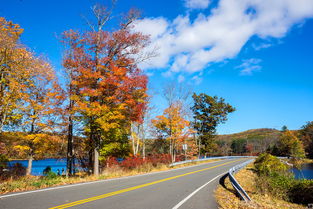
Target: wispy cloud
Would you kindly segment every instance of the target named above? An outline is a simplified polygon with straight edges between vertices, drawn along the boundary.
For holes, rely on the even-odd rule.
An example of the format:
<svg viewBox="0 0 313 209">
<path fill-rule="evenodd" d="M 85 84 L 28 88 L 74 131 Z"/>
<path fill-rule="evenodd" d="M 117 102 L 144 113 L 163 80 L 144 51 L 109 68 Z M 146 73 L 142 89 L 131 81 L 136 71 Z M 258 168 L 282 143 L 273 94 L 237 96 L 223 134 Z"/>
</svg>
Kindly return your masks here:
<svg viewBox="0 0 313 209">
<path fill-rule="evenodd" d="M 243 60 L 242 64 L 236 67 L 236 68 L 240 69 L 240 75 L 244 76 L 251 75 L 255 72 L 260 71 L 262 68 L 263 67 L 259 64 L 263 61 L 261 59 L 251 58 L 252 59 Z"/>
<path fill-rule="evenodd" d="M 209 0 L 185 0 L 184 3 L 186 8 L 193 9 L 205 9 L 209 6 L 210 2 Z"/>
<path fill-rule="evenodd" d="M 262 49 L 268 48 L 272 46 L 273 45 L 269 43 L 265 43 L 257 44 L 253 43 L 252 46 L 256 51 L 258 51 Z"/>
<path fill-rule="evenodd" d="M 181 83 L 185 81 L 185 77 L 181 75 L 179 75 L 177 79 L 179 84 L 180 83 Z"/>
<path fill-rule="evenodd" d="M 221 62 L 236 57 L 243 47 L 251 37 L 256 36 L 263 40 L 279 38 L 284 37 L 293 25 L 301 23 L 305 19 L 313 17 L 313 0 L 270 0 L 220 0 L 215 8 L 210 11 L 207 7 L 210 1 L 194 0 L 184 0 L 187 12 L 191 8 L 204 8 L 206 15 L 199 10 L 196 18 L 192 18 L 189 14 L 177 16 L 174 20 L 169 20 L 163 17 L 151 18 L 147 18 L 137 21 L 133 30 L 144 32 L 142 33 L 151 35 L 151 45 L 145 50 L 151 50 L 158 47 L 158 56 L 139 66 L 144 69 L 169 69 L 172 73 L 187 72 L 191 73 L 200 72 L 212 63 Z M 268 45 L 257 45 L 256 51 L 270 46 Z M 251 71 L 255 71 L 257 68 Z"/>
<path fill-rule="evenodd" d="M 201 75 L 196 75 L 191 78 L 191 79 L 193 83 L 194 84 L 198 85 L 202 82 L 203 78 L 202 79 Z"/>
</svg>

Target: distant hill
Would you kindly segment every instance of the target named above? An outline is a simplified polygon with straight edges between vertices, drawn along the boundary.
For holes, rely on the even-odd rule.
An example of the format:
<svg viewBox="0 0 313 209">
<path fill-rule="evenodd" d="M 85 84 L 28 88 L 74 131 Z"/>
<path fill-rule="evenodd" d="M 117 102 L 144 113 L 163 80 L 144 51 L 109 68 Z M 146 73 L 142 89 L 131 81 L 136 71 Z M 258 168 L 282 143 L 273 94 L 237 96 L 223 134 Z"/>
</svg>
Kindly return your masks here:
<svg viewBox="0 0 313 209">
<path fill-rule="evenodd" d="M 217 135 L 215 139 L 216 142 L 219 146 L 220 154 L 225 155 L 229 154 L 246 155 L 257 155 L 261 153 L 271 149 L 275 145 L 279 138 L 281 131 L 274 129 L 263 128 L 261 129 L 253 129 L 238 133 L 223 135 Z"/>
<path fill-rule="evenodd" d="M 276 129 L 262 128 L 258 129 L 252 129 L 245 131 L 237 133 L 231 134 L 221 135 L 217 135 L 216 138 L 218 140 L 227 141 L 227 142 L 231 141 L 235 139 L 248 139 L 246 140 L 253 139 L 272 138 L 278 138 L 278 137 L 280 134 L 282 132 Z"/>
</svg>

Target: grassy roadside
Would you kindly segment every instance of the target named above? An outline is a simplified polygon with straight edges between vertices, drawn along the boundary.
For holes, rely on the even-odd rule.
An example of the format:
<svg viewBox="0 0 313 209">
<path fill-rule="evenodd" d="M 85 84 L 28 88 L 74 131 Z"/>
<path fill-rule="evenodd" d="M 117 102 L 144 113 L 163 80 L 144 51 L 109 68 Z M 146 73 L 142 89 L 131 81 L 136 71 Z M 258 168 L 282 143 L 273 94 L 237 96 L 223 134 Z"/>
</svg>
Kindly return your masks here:
<svg viewBox="0 0 313 209">
<path fill-rule="evenodd" d="M 145 164 L 137 168 L 130 170 L 126 170 L 121 168 L 117 166 L 113 166 L 106 169 L 99 177 L 84 175 L 86 176 L 82 176 L 68 177 L 68 178 L 60 176 L 45 176 L 47 177 L 39 176 L 25 176 L 15 179 L 9 179 L 3 182 L 0 182 L 0 194 L 3 194 L 13 192 L 18 192 L 39 189 L 55 186 L 86 182 L 108 179 L 130 176 L 169 170 L 179 168 L 202 164 L 210 162 L 219 161 L 217 158 L 213 160 L 209 160 L 198 162 L 193 162 L 172 167 L 164 164 L 159 164 L 155 167 L 150 164 Z"/>
<path fill-rule="evenodd" d="M 245 190 L 252 200 L 251 202 L 247 203 L 241 200 L 235 195 L 235 191 L 232 186 L 228 178 L 225 179 L 225 187 L 219 184 L 215 192 L 215 196 L 218 203 L 220 209 L 230 209 L 228 208 L 237 209 L 254 209 L 258 208 L 265 209 L 295 209 L 295 208 L 299 209 L 303 209 L 308 208 L 302 205 L 295 204 L 279 199 L 278 199 L 266 194 L 260 194 L 258 191 L 255 180 L 257 176 L 253 171 L 253 163 L 252 163 L 234 175 L 237 180 Z"/>
</svg>

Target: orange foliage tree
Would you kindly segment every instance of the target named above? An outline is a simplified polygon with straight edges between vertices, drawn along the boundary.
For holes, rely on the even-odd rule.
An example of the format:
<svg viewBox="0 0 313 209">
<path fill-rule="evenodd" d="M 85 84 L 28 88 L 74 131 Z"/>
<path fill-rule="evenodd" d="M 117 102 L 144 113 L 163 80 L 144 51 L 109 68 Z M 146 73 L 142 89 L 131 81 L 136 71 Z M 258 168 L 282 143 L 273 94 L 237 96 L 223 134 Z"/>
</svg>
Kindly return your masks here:
<svg viewBox="0 0 313 209">
<path fill-rule="evenodd" d="M 156 119 L 151 120 L 153 124 L 160 134 L 170 142 L 170 153 L 172 157 L 172 162 L 176 162 L 175 161 L 177 150 L 183 145 L 181 144 L 186 143 L 186 139 L 190 134 L 189 123 L 190 125 L 189 121 L 184 118 L 184 115 L 181 103 L 177 101 L 171 105 L 166 109 L 164 111 L 163 115 L 157 116 Z"/>
<path fill-rule="evenodd" d="M 31 174 L 32 160 L 36 153 L 42 153 L 48 151 L 48 146 L 43 146 L 40 141 L 41 146 L 36 146 L 39 140 L 49 144 L 48 136 L 42 141 L 43 135 L 50 129 L 54 129 L 52 121 L 56 121 L 56 117 L 54 113 L 59 111 L 55 110 L 58 108 L 62 99 L 62 92 L 57 82 L 52 68 L 44 59 L 37 57 L 18 41 L 23 31 L 18 24 L 14 24 L 10 21 L 6 21 L 4 18 L 0 18 L 0 132 L 2 132 L 4 126 L 12 128 L 18 123 L 18 128 L 26 133 L 14 148 L 19 151 L 25 152 L 29 160 L 27 174 Z"/>
<path fill-rule="evenodd" d="M 34 60 L 33 55 L 23 46 L 19 42 L 19 38 L 23 31 L 18 24 L 15 24 L 10 21 L 5 20 L 3 17 L 0 17 L 0 133 L 2 132 L 5 125 L 12 124 L 16 123 L 21 117 L 17 109 L 23 105 L 24 99 L 27 95 L 24 90 L 29 84 L 32 74 L 32 67 Z"/>
<path fill-rule="evenodd" d="M 92 31 L 81 33 L 70 30 L 63 34 L 64 43 L 68 43 L 68 51 L 63 61 L 65 68 L 71 71 L 72 78 L 70 84 L 75 91 L 71 92 L 70 99 L 74 101 L 73 109 L 78 114 L 85 124 L 85 134 L 89 137 L 90 151 L 94 155 L 90 159 L 93 169 L 93 174 L 98 175 L 99 169 L 98 159 L 100 151 L 101 158 L 105 159 L 111 156 L 120 157 L 127 155 L 130 149 L 129 147 L 128 138 L 132 121 L 140 122 L 146 103 L 147 78 L 137 66 L 137 59 L 135 58 L 148 43 L 148 37 L 136 32 L 132 32 L 132 22 L 138 17 L 132 10 L 123 22 L 118 30 L 114 31 L 104 31 L 103 28 L 111 13 L 107 11 L 104 7 L 97 5 L 92 9 L 97 19 L 97 24 L 91 27 Z"/>
<path fill-rule="evenodd" d="M 27 153 L 28 160 L 27 175 L 31 174 L 32 162 L 33 158 L 40 153 L 51 151 L 55 151 L 53 147 L 54 142 L 53 137 L 48 137 L 47 133 L 55 131 L 60 120 L 61 105 L 63 101 L 63 93 L 56 80 L 53 69 L 51 67 L 48 63 L 42 60 L 38 60 L 36 68 L 32 77 L 32 84 L 28 86 L 25 91 L 28 95 L 25 99 L 25 104 L 21 107 L 20 111 L 22 115 L 22 121 L 21 126 L 24 132 L 27 133 L 26 137 L 20 142 L 21 146 L 16 146 L 17 149 L 23 148 L 23 151 Z M 43 146 L 43 142 L 47 144 Z"/>
</svg>

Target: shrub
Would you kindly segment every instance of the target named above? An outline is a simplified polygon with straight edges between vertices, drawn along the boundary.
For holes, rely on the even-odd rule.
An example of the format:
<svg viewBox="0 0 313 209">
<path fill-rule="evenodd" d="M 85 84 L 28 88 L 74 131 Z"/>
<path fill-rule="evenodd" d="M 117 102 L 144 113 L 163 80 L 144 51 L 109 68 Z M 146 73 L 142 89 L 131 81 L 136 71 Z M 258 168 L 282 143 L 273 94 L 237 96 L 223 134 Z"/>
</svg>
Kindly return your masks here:
<svg viewBox="0 0 313 209">
<path fill-rule="evenodd" d="M 255 160 L 254 165 L 259 176 L 260 175 L 272 175 L 276 173 L 286 173 L 288 168 L 288 166 L 281 162 L 278 158 L 267 153 L 263 153 L 265 154 L 258 155 L 260 156 Z"/>
<path fill-rule="evenodd" d="M 176 162 L 184 161 L 186 157 L 184 156 L 186 155 L 177 155 L 175 159 L 175 163 Z"/>
<path fill-rule="evenodd" d="M 10 172 L 10 175 L 14 176 L 12 177 L 22 176 L 26 175 L 26 168 L 20 163 L 16 163 L 11 167 L 9 168 Z"/>
<path fill-rule="evenodd" d="M 141 166 L 145 163 L 143 159 L 144 158 L 138 157 L 134 156 L 136 157 L 129 157 L 123 160 L 120 164 L 121 167 L 127 169 L 133 169 L 137 168 Z"/>
<path fill-rule="evenodd" d="M 50 172 L 52 171 L 51 166 L 47 166 L 43 171 L 43 174 L 46 175 Z"/>
<path fill-rule="evenodd" d="M 294 183 L 294 184 L 290 190 L 289 194 L 290 198 L 291 201 L 296 203 L 305 204 L 313 203 L 313 180 L 308 180 L 304 179 L 302 180 L 296 180 Z"/>
<path fill-rule="evenodd" d="M 119 165 L 119 162 L 116 157 L 109 157 L 105 162 L 105 166 L 108 167 L 116 166 Z"/>
<path fill-rule="evenodd" d="M 158 164 L 170 164 L 171 162 L 171 158 L 170 154 L 154 154 L 156 155 L 151 155 L 147 156 L 145 161 L 152 164 L 155 168 Z"/>
<path fill-rule="evenodd" d="M 2 170 L 3 169 L 7 167 L 8 160 L 9 161 L 7 157 L 5 155 L 1 154 L 0 155 L 0 168 L 1 170 L 0 173 Z"/>
<path fill-rule="evenodd" d="M 313 202 L 313 180 L 299 180 L 295 179 L 292 173 L 287 171 L 288 167 L 284 164 L 276 157 L 269 154 L 261 154 L 256 160 L 254 164 L 257 172 L 259 176 L 256 180 L 259 190 L 264 193 L 269 193 L 274 196 L 278 197 L 285 200 L 300 204 L 308 204 Z"/>
</svg>

